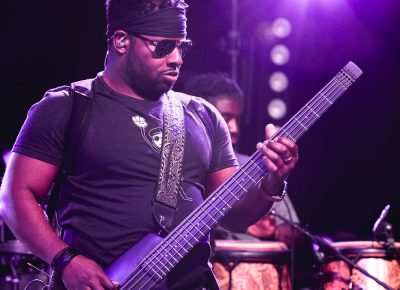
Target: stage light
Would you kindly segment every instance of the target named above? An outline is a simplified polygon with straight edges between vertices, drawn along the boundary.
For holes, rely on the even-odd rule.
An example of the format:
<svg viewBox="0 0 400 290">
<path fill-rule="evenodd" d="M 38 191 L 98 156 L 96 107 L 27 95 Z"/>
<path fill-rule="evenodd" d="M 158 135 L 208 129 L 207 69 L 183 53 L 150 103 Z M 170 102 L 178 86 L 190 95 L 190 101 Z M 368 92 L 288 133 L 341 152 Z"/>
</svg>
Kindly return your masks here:
<svg viewBox="0 0 400 290">
<path fill-rule="evenodd" d="M 281 17 L 276 19 L 275 19 L 273 23 L 272 24 L 272 31 L 275 36 L 279 38 L 284 38 L 288 37 L 291 33 L 292 27 L 290 22 L 288 19 Z"/>
<path fill-rule="evenodd" d="M 273 63 L 277 65 L 284 65 L 289 62 L 290 56 L 290 52 L 288 48 L 284 45 L 280 44 L 276 45 L 271 49 L 271 51 L 270 56 Z"/>
<path fill-rule="evenodd" d="M 277 120 L 282 118 L 286 115 L 287 109 L 286 103 L 283 100 L 279 99 L 274 99 L 269 102 L 267 110 L 270 117 Z"/>
<path fill-rule="evenodd" d="M 270 77 L 269 81 L 270 87 L 273 91 L 277 92 L 281 92 L 285 91 L 288 87 L 289 83 L 289 81 L 286 75 L 282 72 L 274 72 Z"/>
</svg>

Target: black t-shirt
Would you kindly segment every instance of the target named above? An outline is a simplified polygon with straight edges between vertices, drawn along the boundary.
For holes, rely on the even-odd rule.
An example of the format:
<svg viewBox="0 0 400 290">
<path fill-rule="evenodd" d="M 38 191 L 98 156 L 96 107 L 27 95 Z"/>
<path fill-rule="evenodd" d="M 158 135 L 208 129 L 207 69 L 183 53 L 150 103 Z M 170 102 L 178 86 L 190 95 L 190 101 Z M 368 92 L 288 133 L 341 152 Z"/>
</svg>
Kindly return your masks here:
<svg viewBox="0 0 400 290">
<path fill-rule="evenodd" d="M 109 88 L 102 78 L 98 77 L 93 84 L 94 96 L 88 129 L 81 144 L 74 171 L 68 176 L 61 189 L 57 213 L 61 227 L 72 233 L 72 237 L 68 242 L 74 247 L 103 266 L 107 265 L 155 228 L 151 201 L 155 192 L 159 169 L 162 134 L 162 99 L 158 101 L 142 101 L 120 94 Z M 203 123 L 197 114 L 184 105 L 184 114 L 186 130 L 182 186 L 178 199 L 178 212 L 174 220 L 175 226 L 203 201 L 206 174 L 237 164 L 231 145 L 228 131 L 222 116 L 208 103 L 200 99 L 204 105 L 213 123 L 215 135 L 211 141 Z M 59 166 L 63 163 L 64 141 L 71 105 L 71 97 L 61 89 L 56 93 L 50 93 L 32 107 L 14 146 L 13 151 Z"/>
</svg>

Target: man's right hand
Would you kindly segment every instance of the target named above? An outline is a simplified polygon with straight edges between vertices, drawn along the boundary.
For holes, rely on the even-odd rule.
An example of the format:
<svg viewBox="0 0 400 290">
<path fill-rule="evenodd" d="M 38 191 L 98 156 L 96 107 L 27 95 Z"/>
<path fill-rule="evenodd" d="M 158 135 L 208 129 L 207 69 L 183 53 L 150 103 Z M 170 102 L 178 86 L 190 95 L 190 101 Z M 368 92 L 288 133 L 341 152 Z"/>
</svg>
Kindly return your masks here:
<svg viewBox="0 0 400 290">
<path fill-rule="evenodd" d="M 70 263 L 66 266 L 62 272 L 62 279 L 64 284 L 68 290 L 89 289 L 95 290 L 112 289 L 117 289 L 117 283 L 111 281 L 100 266 L 95 262 L 81 255 L 78 255 L 72 259 Z"/>
</svg>

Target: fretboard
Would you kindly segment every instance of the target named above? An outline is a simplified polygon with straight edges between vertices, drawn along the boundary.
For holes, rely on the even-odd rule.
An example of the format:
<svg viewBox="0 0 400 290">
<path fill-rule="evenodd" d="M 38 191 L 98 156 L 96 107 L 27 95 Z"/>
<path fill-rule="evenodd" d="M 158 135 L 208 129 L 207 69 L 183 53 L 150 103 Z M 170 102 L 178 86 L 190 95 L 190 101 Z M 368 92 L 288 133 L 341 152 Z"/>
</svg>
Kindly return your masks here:
<svg viewBox="0 0 400 290">
<path fill-rule="evenodd" d="M 159 244 L 152 250 L 140 264 L 140 268 L 144 269 L 156 281 L 163 279 L 169 272 L 200 240 L 206 236 L 209 232 L 218 222 L 242 197 L 269 172 L 262 161 L 262 152 L 256 151 L 243 166 L 211 195 L 195 210 L 185 219 Z M 281 136 L 286 137 L 296 142 L 352 84 L 363 72 L 353 63 L 349 62 L 346 66 L 335 75 L 330 82 L 311 99 L 308 103 L 270 138 L 273 138 Z"/>
</svg>

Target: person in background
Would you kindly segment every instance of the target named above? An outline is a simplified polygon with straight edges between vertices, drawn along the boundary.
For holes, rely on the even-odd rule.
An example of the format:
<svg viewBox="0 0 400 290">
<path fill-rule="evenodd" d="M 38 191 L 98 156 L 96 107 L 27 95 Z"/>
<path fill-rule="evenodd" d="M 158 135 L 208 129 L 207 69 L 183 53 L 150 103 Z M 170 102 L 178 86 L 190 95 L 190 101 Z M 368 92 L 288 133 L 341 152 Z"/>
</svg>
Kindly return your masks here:
<svg viewBox="0 0 400 290">
<path fill-rule="evenodd" d="M 184 85 L 182 91 L 188 94 L 200 97 L 206 100 L 216 107 L 221 114 L 227 124 L 235 154 L 240 166 L 248 160 L 249 156 L 238 152 L 238 145 L 240 137 L 240 120 L 244 110 L 243 93 L 237 82 L 226 73 L 220 72 L 216 73 L 210 72 L 191 77 Z M 284 242 L 288 247 L 292 247 L 292 240 L 298 241 L 301 239 L 301 235 L 291 227 L 278 218 L 271 214 L 267 214 L 254 224 L 247 228 L 246 233 L 234 233 L 227 231 L 220 227 L 213 231 L 213 237 L 217 239 L 219 238 L 226 239 L 247 239 L 274 240 Z M 289 220 L 295 223 L 299 223 L 299 219 L 297 214 L 287 193 L 282 202 L 273 204 L 272 209 Z"/>
</svg>

